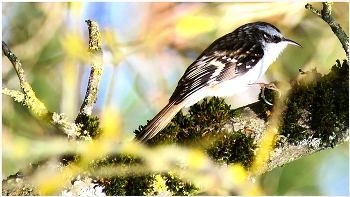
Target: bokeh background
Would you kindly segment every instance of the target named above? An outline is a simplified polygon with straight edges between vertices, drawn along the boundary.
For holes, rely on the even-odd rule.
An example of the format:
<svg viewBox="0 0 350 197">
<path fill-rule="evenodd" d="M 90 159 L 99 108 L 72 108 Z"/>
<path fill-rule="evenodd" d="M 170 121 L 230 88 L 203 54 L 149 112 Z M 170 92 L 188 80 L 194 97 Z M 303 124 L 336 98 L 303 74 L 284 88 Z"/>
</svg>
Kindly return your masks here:
<svg viewBox="0 0 350 197">
<path fill-rule="evenodd" d="M 98 21 L 102 36 L 105 67 L 103 73 L 97 102 L 92 115 L 100 117 L 107 110 L 119 122 L 123 140 L 132 140 L 133 131 L 150 119 L 166 104 L 184 71 L 206 47 L 216 39 L 246 23 L 256 21 L 265 21 L 273 24 L 280 29 L 284 36 L 301 44 L 303 49 L 289 45 L 260 81 L 265 82 L 276 80 L 288 81 L 299 76 L 299 67 L 305 71 L 315 68 L 322 73 L 327 73 L 336 60 L 346 58 L 340 43 L 327 24 L 304 7 L 307 2 L 243 3 L 234 2 L 228 3 L 179 3 L 175 2 L 153 3 L 142 2 L 72 3 L 2 3 L 2 39 L 20 59 L 29 81 L 37 95 L 51 112 L 65 113 L 70 121 L 74 121 L 84 97 L 90 69 L 87 56 L 88 38 L 86 19 Z M 346 143 L 333 149 L 323 151 L 287 164 L 263 175 L 257 182 L 266 195 L 349 195 L 349 145 Z M 34 163 L 40 159 L 42 155 L 40 148 L 34 148 L 33 144 L 39 141 L 46 142 L 60 134 L 49 125 L 35 118 L 27 108 L 20 105 L 7 96 L 2 96 L 2 179 L 15 173 L 29 163 Z M 17 76 L 10 62 L 2 55 L 2 87 L 20 90 Z M 349 35 L 349 2 L 335 2 L 332 15 Z M 250 88 L 247 92 L 225 99 L 235 108 L 257 101 L 258 88 Z M 312 2 L 314 8 L 322 9 L 322 3 Z M 111 136 L 111 140 L 118 140 L 121 136 Z"/>
</svg>

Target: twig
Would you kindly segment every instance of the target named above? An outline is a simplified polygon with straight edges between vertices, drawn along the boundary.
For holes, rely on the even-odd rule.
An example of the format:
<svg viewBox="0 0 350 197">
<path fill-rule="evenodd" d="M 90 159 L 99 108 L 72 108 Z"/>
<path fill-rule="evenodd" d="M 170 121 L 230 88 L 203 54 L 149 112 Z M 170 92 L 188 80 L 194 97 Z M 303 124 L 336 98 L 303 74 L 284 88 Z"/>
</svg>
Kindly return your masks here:
<svg viewBox="0 0 350 197">
<path fill-rule="evenodd" d="M 14 55 L 3 40 L 2 45 L 2 49 L 5 56 L 9 59 L 17 73 L 20 82 L 20 86 L 23 91 L 23 93 L 19 91 L 13 90 L 7 89 L 9 88 L 2 87 L 2 94 L 7 95 L 13 98 L 17 102 L 21 103 L 23 105 L 28 107 L 33 113 L 37 115 L 44 120 L 49 122 L 56 127 L 61 130 L 66 134 L 67 134 L 70 139 L 75 139 L 76 135 L 76 131 L 78 131 L 78 127 L 73 123 L 68 122 L 64 114 L 59 114 L 50 112 L 46 107 L 43 102 L 42 102 L 36 97 L 35 93 L 32 88 L 28 82 L 26 78 L 25 73 L 19 60 L 15 54 Z"/>
<path fill-rule="evenodd" d="M 313 8 L 311 4 L 307 3 L 305 6 L 306 9 L 308 9 L 315 14 L 321 18 L 322 18 L 321 11 L 320 13 L 317 9 Z"/>
<path fill-rule="evenodd" d="M 16 102 L 23 103 L 24 105 L 25 98 L 25 94 L 22 93 L 22 92 L 15 90 L 11 90 L 7 88 L 3 87 L 2 88 L 2 94 L 12 97 Z"/>
<path fill-rule="evenodd" d="M 344 49 L 348 60 L 349 60 L 349 38 L 346 34 L 342 28 L 335 20 L 332 16 L 331 14 L 332 10 L 332 2 L 323 2 L 323 8 L 321 11 L 321 12 L 312 7 L 312 5 L 308 3 L 305 6 L 306 9 L 308 9 L 315 14 L 324 20 L 331 28 L 334 33 L 338 38 L 342 45 Z"/>
<path fill-rule="evenodd" d="M 88 23 L 89 35 L 89 48 L 88 50 L 90 53 L 91 70 L 87 89 L 86 94 L 84 100 L 80 109 L 80 113 L 79 114 L 91 115 L 95 103 L 97 99 L 98 88 L 102 73 L 103 67 L 103 53 L 101 47 L 102 46 L 101 41 L 101 36 L 98 28 L 98 24 L 96 21 L 86 20 L 87 25 Z"/>
<path fill-rule="evenodd" d="M 23 103 L 31 109 L 34 113 L 40 117 L 45 118 L 49 115 L 49 112 L 43 103 L 36 97 L 35 93 L 30 85 L 27 80 L 23 69 L 19 59 L 18 59 L 16 55 L 12 53 L 4 41 L 2 43 L 2 49 L 4 54 L 11 62 L 13 66 L 17 73 L 20 82 L 20 86 L 24 93 L 26 97 L 25 99 L 20 101 Z M 2 91 L 4 93 L 9 93 L 9 91 L 3 88 Z"/>
<path fill-rule="evenodd" d="M 20 82 L 21 85 L 28 84 L 25 76 L 24 71 L 22 68 L 20 61 L 15 54 L 12 53 L 4 41 L 2 43 L 2 48 L 4 55 L 8 57 L 8 58 L 11 62 L 19 78 Z M 28 89 L 32 89 L 30 87 L 30 85 Z M 25 89 L 24 91 L 26 92 Z M 23 86 L 22 88 L 24 88 Z"/>
</svg>

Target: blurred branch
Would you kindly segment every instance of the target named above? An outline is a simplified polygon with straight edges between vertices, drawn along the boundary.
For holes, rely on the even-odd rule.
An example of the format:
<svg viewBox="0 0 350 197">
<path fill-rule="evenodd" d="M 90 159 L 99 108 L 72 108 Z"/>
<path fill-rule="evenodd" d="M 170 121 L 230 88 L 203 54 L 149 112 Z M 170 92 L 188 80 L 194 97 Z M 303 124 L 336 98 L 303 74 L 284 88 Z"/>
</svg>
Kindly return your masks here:
<svg viewBox="0 0 350 197">
<path fill-rule="evenodd" d="M 22 92 L 15 90 L 11 90 L 7 88 L 3 87 L 2 88 L 2 94 L 12 97 L 15 101 L 21 103 L 25 101 L 25 94 L 22 93 Z"/>
<path fill-rule="evenodd" d="M 341 24 L 338 24 L 332 16 L 331 14 L 332 10 L 332 6 L 333 2 L 323 2 L 323 8 L 321 11 L 321 12 L 312 7 L 312 5 L 308 3 L 305 6 L 306 9 L 308 9 L 315 14 L 324 20 L 331 28 L 334 33 L 337 37 L 341 43 L 344 49 L 348 60 L 349 60 L 349 38 L 344 31 L 340 25 Z"/>
<path fill-rule="evenodd" d="M 26 103 L 24 104 L 29 107 L 34 113 L 40 117 L 45 117 L 49 115 L 49 112 L 43 103 L 36 97 L 35 93 L 32 88 L 28 82 L 26 78 L 25 73 L 19 60 L 16 55 L 12 53 L 4 41 L 2 43 L 2 49 L 4 54 L 11 62 L 16 72 L 20 82 L 20 86 L 24 93 L 27 97 L 28 98 L 21 101 Z M 4 93 L 4 88 L 3 91 Z"/>
<path fill-rule="evenodd" d="M 21 103 L 23 105 L 28 107 L 34 114 L 38 116 L 44 120 L 49 122 L 59 129 L 63 131 L 70 138 L 74 139 L 76 134 L 77 128 L 74 123 L 67 122 L 64 114 L 59 114 L 50 112 L 42 102 L 36 97 L 35 93 L 32 88 L 28 82 L 26 78 L 25 73 L 19 60 L 15 54 L 14 55 L 3 40 L 2 45 L 2 49 L 5 56 L 9 59 L 17 73 L 20 82 L 20 86 L 23 91 L 23 93 L 15 90 L 11 90 L 2 86 L 2 94 L 10 96 L 17 102 Z"/>
<path fill-rule="evenodd" d="M 101 37 L 98 27 L 98 23 L 96 21 L 86 20 L 87 26 L 88 24 L 89 36 L 89 48 L 88 50 L 90 53 L 91 70 L 87 89 L 85 97 L 82 105 L 80 109 L 80 113 L 78 114 L 91 115 L 92 111 L 95 103 L 97 99 L 98 88 L 102 73 L 103 67 L 103 53 L 101 47 L 102 46 Z"/>
</svg>

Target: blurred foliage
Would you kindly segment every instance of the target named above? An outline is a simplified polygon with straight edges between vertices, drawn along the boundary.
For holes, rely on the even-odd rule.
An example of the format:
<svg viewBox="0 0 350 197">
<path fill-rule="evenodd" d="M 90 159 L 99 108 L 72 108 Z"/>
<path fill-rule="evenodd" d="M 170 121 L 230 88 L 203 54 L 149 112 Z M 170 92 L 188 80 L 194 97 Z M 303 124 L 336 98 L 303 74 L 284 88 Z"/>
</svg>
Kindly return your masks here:
<svg viewBox="0 0 350 197">
<path fill-rule="evenodd" d="M 182 37 L 189 37 L 203 33 L 213 31 L 215 26 L 215 20 L 211 18 L 205 17 L 197 17 L 193 16 L 191 17 L 187 17 L 180 20 L 176 26 L 177 26 L 177 33 Z"/>
<path fill-rule="evenodd" d="M 183 181 L 170 173 L 158 173 L 154 174 L 150 173 L 131 173 L 129 166 L 132 165 L 139 165 L 140 167 L 144 166 L 139 158 L 127 155 L 117 155 L 113 156 L 109 156 L 99 160 L 95 161 L 92 166 L 94 170 L 98 170 L 99 166 L 103 167 L 110 166 L 122 166 L 122 169 L 118 176 L 112 175 L 107 176 L 103 177 L 97 177 L 100 183 L 105 186 L 105 191 L 107 195 L 118 196 L 122 196 L 165 195 L 177 195 L 175 196 L 195 195 L 198 188 L 189 182 Z M 165 192 L 167 193 L 160 193 Z"/>
<path fill-rule="evenodd" d="M 260 20 L 272 23 L 288 38 L 296 41 L 303 46 L 302 50 L 296 47 L 288 47 L 266 73 L 265 81 L 280 80 L 289 81 L 299 75 L 299 67 L 306 71 L 316 68 L 319 73 L 326 74 L 336 59 L 343 59 L 345 55 L 338 40 L 327 25 L 312 13 L 304 8 L 305 2 L 280 2 L 270 3 L 261 2 L 249 3 L 183 3 L 175 2 L 153 3 L 128 2 L 108 3 L 48 3 L 44 2 L 26 3 L 9 2 L 2 4 L 2 30 L 3 40 L 20 59 L 29 81 L 39 99 L 45 103 L 49 110 L 66 114 L 70 120 L 75 120 L 85 92 L 88 75 L 87 31 L 85 23 L 86 19 L 97 20 L 101 28 L 105 59 L 105 68 L 102 78 L 99 95 L 93 114 L 101 120 L 102 128 L 109 131 L 101 134 L 98 141 L 89 148 L 78 148 L 57 136 L 61 135 L 51 126 L 33 117 L 30 111 L 6 96 L 2 96 L 3 178 L 15 173 L 29 163 L 36 163 L 44 158 L 58 156 L 68 151 L 87 154 L 86 162 L 97 157 L 96 155 L 120 151 L 121 147 L 112 143 L 131 140 L 133 136 L 132 131 L 139 125 L 143 124 L 165 105 L 185 69 L 212 41 L 245 23 Z M 303 169 L 316 169 L 322 159 L 308 160 L 301 159 L 294 169 L 286 167 L 265 174 L 259 183 L 262 189 L 253 190 L 252 187 L 246 187 L 257 194 L 280 195 L 291 194 L 298 189 L 297 195 L 318 195 L 316 180 L 310 178 L 307 186 L 312 189 L 303 188 L 304 184 L 294 185 L 287 181 L 300 182 L 303 178 L 290 179 L 282 173 L 289 170 L 289 174 L 298 174 Z M 349 2 L 335 2 L 332 14 L 348 35 L 349 23 Z M 2 83 L 4 87 L 19 90 L 17 76 L 9 61 L 3 57 L 2 64 Z M 161 184 L 162 180 L 168 180 L 165 186 L 176 188 L 187 187 L 191 194 L 196 191 L 194 187 L 179 182 L 169 174 L 159 174 L 151 178 L 144 176 L 151 182 L 156 180 Z M 234 139 L 241 139 L 249 144 L 250 139 L 245 134 L 223 134 L 229 141 L 213 142 L 213 148 L 223 152 L 232 152 L 223 148 Z M 248 92 L 244 95 L 226 99 L 234 108 L 255 101 L 257 94 Z M 331 151 L 343 152 L 344 157 L 348 157 L 348 146 L 343 146 Z M 187 115 L 179 113 L 175 118 L 188 121 L 181 124 L 190 124 L 193 119 L 186 119 Z M 177 134 L 178 124 L 168 125 L 169 134 Z M 130 178 L 120 174 L 120 180 L 132 182 Z M 250 160 L 242 158 L 241 162 L 248 168 Z M 214 187 L 217 183 L 200 177 Z M 321 3 L 312 3 L 316 9 L 321 9 Z M 174 195 L 186 193 L 173 189 Z M 214 128 L 219 129 L 218 122 L 212 123 Z M 221 162 L 233 161 L 229 156 Z M 188 154 L 181 150 L 173 154 Z M 143 148 L 136 149 L 142 154 Z M 279 183 L 278 187 L 270 185 Z M 221 188 L 213 188 L 216 192 Z M 194 128 L 193 133 L 199 132 Z M 199 118 L 195 122 L 204 120 Z"/>
</svg>

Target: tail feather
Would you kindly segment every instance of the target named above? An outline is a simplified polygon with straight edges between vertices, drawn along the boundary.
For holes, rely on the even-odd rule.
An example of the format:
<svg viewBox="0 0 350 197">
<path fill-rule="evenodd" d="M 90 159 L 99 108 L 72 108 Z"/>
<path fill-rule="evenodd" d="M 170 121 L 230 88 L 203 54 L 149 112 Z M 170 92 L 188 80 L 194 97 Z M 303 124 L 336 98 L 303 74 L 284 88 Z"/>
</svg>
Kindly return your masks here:
<svg viewBox="0 0 350 197">
<path fill-rule="evenodd" d="M 175 104 L 175 102 L 170 102 L 151 120 L 135 138 L 134 140 L 141 141 L 139 142 L 144 142 L 152 138 L 153 137 L 164 128 L 166 127 L 166 126 L 177 113 L 183 106 L 184 108 L 184 102 L 178 103 L 180 104 Z"/>
</svg>

